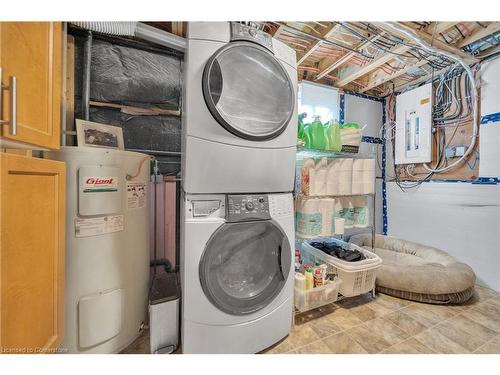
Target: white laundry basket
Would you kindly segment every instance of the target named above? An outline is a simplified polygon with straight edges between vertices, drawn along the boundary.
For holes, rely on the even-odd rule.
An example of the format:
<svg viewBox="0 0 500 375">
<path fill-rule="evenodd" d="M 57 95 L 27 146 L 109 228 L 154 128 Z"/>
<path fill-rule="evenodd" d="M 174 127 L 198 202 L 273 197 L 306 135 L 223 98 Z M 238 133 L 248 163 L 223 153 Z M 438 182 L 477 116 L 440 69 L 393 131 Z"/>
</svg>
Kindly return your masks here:
<svg viewBox="0 0 500 375">
<path fill-rule="evenodd" d="M 306 290 L 301 290 L 295 287 L 294 298 L 295 308 L 300 312 L 304 312 L 310 310 L 335 302 L 338 298 L 339 287 L 343 282 L 337 277 L 335 280 L 322 286 Z"/>
<path fill-rule="evenodd" d="M 375 286 L 376 272 L 382 263 L 382 259 L 377 255 L 367 250 L 350 243 L 346 243 L 342 241 L 334 239 L 328 239 L 328 243 L 332 242 L 352 250 L 357 250 L 361 252 L 365 255 L 366 259 L 358 262 L 348 262 L 329 255 L 321 250 L 315 248 L 307 241 L 302 242 L 302 256 L 305 261 L 313 263 L 323 263 L 327 265 L 327 274 L 335 274 L 343 281 L 340 285 L 339 293 L 346 297 L 351 297 L 366 293 L 374 289 Z"/>
</svg>

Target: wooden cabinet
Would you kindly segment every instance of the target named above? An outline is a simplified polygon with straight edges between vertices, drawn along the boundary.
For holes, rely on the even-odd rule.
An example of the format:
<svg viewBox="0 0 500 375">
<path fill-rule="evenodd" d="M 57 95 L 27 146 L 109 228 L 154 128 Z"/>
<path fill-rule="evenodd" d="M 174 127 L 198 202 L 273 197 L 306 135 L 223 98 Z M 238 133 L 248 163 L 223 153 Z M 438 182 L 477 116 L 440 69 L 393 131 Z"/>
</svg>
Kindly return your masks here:
<svg viewBox="0 0 500 375">
<path fill-rule="evenodd" d="M 17 135 L 12 135 L 9 131 L 9 126 L 1 125 L 1 138 L 21 142 L 43 148 L 58 149 L 60 144 L 62 85 L 63 70 L 62 65 L 62 42 L 63 38 L 62 23 L 58 22 L 0 22 L 0 68 L 2 72 L 2 85 L 10 89 L 2 89 L 2 98 L 0 120 L 10 121 L 12 105 L 15 101 L 17 120 Z M 17 90 L 15 99 L 12 95 L 12 82 L 11 77 L 15 77 Z"/>
<path fill-rule="evenodd" d="M 4 153 L 0 153 L 0 341 L 0 352 L 6 353 L 27 352 L 49 352 L 58 346 L 63 337 L 64 264 L 65 232 L 65 163 Z"/>
</svg>

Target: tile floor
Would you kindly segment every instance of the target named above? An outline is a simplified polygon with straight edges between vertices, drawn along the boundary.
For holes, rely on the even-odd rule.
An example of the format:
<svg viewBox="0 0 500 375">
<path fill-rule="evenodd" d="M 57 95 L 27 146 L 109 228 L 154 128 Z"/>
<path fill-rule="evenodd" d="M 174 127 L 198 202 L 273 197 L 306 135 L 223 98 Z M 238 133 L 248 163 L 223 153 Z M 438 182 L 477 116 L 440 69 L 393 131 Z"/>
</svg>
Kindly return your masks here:
<svg viewBox="0 0 500 375">
<path fill-rule="evenodd" d="M 291 334 L 283 341 L 265 351 L 269 354 L 375 354 L 423 354 L 427 353 L 446 354 L 488 353 L 500 354 L 500 293 L 477 285 L 474 297 L 466 305 L 444 306 L 417 303 L 395 298 L 384 294 L 378 294 L 374 299 L 370 294 L 343 300 L 319 309 L 297 316 Z"/>
<path fill-rule="evenodd" d="M 270 354 L 354 354 L 381 353 L 385 354 L 464 353 L 500 354 L 500 293 L 477 285 L 474 297 L 467 304 L 459 306 L 443 306 L 418 303 L 395 298 L 384 294 L 379 294 L 374 298 L 369 294 L 344 300 L 297 316 L 291 333 L 287 338 L 263 352 Z M 122 352 L 128 354 L 149 352 L 149 334 L 146 330 L 143 335 Z"/>
</svg>

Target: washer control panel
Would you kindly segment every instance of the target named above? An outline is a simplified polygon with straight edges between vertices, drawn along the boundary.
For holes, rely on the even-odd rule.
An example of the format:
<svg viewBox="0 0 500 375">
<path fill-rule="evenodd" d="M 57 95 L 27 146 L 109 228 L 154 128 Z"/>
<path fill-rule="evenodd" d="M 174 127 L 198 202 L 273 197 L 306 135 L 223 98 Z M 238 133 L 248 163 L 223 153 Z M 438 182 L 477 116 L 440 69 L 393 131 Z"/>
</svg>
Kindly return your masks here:
<svg viewBox="0 0 500 375">
<path fill-rule="evenodd" d="M 255 42 L 263 46 L 268 49 L 272 52 L 273 48 L 272 37 L 268 34 L 262 31 L 252 27 L 244 25 L 239 23 L 233 22 L 231 25 L 231 40 L 245 40 Z"/>
<path fill-rule="evenodd" d="M 265 220 L 270 219 L 269 202 L 268 194 L 254 194 L 250 195 L 246 194 L 236 194 L 234 195 L 227 195 L 227 214 L 226 221 L 231 222 L 257 220 Z"/>
</svg>

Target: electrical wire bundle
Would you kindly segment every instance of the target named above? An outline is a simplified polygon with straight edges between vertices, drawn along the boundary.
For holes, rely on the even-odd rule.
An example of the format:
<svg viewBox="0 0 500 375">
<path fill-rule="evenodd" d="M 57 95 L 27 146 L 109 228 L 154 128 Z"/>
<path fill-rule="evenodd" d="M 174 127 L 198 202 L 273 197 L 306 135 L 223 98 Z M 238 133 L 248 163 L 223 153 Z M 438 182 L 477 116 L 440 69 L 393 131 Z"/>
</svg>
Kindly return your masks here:
<svg viewBox="0 0 500 375">
<path fill-rule="evenodd" d="M 459 67 L 454 67 L 441 77 L 434 92 L 435 101 L 434 102 L 433 115 L 434 127 L 440 127 L 459 126 L 469 124 L 472 119 L 471 86 L 468 77 L 464 75 L 464 70 Z"/>
</svg>

